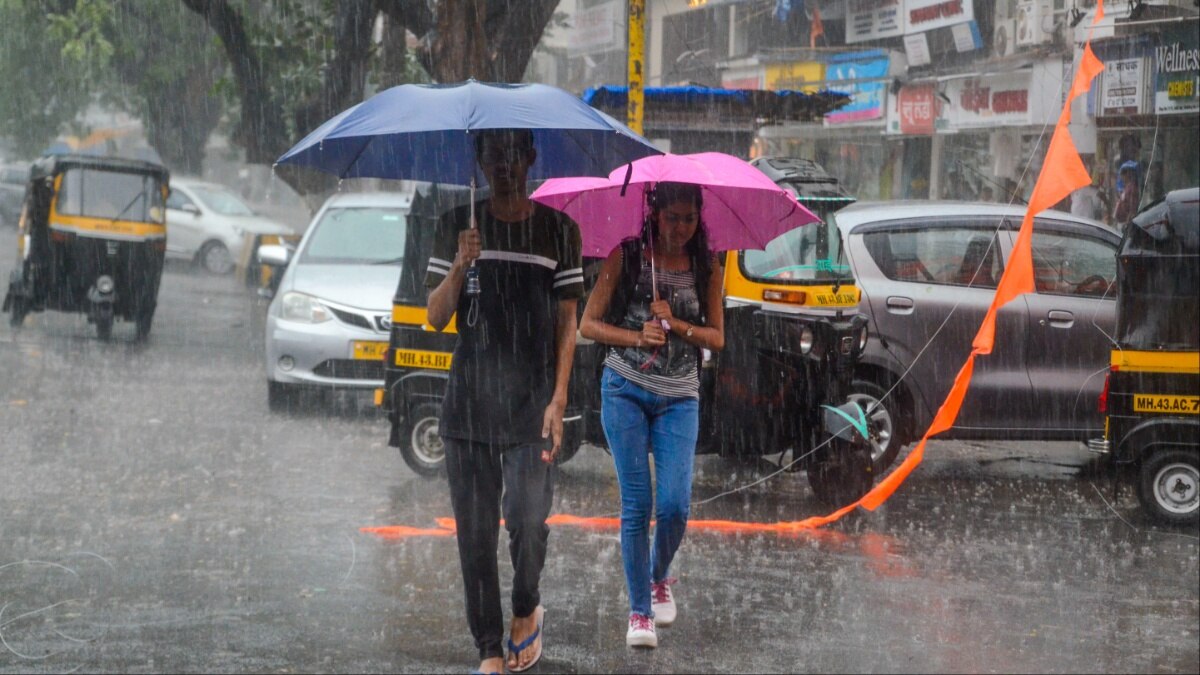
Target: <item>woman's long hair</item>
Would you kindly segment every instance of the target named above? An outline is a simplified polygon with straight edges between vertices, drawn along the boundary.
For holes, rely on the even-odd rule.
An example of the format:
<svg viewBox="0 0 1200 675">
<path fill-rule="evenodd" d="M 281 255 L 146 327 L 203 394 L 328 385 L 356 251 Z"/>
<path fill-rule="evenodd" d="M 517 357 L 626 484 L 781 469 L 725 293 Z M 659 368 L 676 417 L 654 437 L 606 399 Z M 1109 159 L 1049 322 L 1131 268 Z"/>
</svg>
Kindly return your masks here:
<svg viewBox="0 0 1200 675">
<path fill-rule="evenodd" d="M 653 247 L 653 241 L 658 235 L 658 217 L 661 211 L 671 204 L 683 202 L 692 204 L 697 209 L 698 218 L 697 229 L 684 248 L 689 256 L 693 272 L 698 282 L 706 283 L 711 274 L 713 255 L 709 250 L 705 224 L 699 215 L 702 211 L 703 197 L 700 186 L 692 183 L 668 182 L 660 182 L 647 193 L 648 212 L 643 230 L 643 244 Z M 702 290 L 707 287 L 698 283 L 698 287 Z"/>
</svg>

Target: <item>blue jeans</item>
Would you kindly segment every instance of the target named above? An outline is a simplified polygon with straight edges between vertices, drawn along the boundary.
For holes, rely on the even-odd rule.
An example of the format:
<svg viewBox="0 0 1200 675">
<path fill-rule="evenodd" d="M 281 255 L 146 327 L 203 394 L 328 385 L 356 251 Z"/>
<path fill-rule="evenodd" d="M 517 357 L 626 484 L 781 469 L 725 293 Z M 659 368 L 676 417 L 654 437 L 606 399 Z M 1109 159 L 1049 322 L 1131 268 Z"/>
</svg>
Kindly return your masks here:
<svg viewBox="0 0 1200 675">
<path fill-rule="evenodd" d="M 647 391 L 606 367 L 601 381 L 603 427 L 615 464 L 621 494 L 621 542 L 623 562 L 632 613 L 651 616 L 651 583 L 666 580 L 669 567 L 685 533 L 689 510 L 695 449 L 698 435 L 699 403 L 695 398 L 661 396 Z M 650 517 L 653 505 L 656 522 L 653 550 L 649 543 Z M 655 466 L 655 495 L 651 492 L 649 459 L 652 453 Z"/>
</svg>

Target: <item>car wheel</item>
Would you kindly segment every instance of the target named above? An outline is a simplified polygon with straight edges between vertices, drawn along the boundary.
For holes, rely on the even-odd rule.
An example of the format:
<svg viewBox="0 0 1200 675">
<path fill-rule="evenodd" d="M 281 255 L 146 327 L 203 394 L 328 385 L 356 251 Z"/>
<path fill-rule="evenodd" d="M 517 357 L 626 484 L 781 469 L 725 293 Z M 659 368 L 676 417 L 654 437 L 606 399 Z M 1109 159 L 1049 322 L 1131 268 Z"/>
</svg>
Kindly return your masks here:
<svg viewBox="0 0 1200 675">
<path fill-rule="evenodd" d="M 808 467 L 808 476 L 810 484 L 816 497 L 830 507 L 839 508 L 857 501 L 871 489 L 874 479 L 872 464 L 866 446 L 837 439 L 833 439 L 827 453 Z"/>
<path fill-rule="evenodd" d="M 444 471 L 445 459 L 445 450 L 443 441 L 439 433 L 440 406 L 433 403 L 421 403 L 411 409 L 400 429 L 400 453 L 406 464 L 417 474 L 428 477 L 439 475 Z"/>
<path fill-rule="evenodd" d="M 1196 450 L 1165 449 L 1155 451 L 1141 463 L 1138 485 L 1138 497 L 1144 508 L 1156 519 L 1175 525 L 1193 524 L 1200 521 L 1200 471 Z"/>
<path fill-rule="evenodd" d="M 301 391 L 297 386 L 268 380 L 268 406 L 270 411 L 279 413 L 288 412 L 298 407 L 300 399 Z"/>
<path fill-rule="evenodd" d="M 868 438 L 871 448 L 871 459 L 876 475 L 881 475 L 894 463 L 904 441 L 897 432 L 899 416 L 898 394 L 895 390 L 889 398 L 887 390 L 874 382 L 867 380 L 855 380 L 852 384 L 852 392 L 848 398 L 859 405 L 865 413 L 868 427 Z"/>
<path fill-rule="evenodd" d="M 207 272 L 214 275 L 224 275 L 229 273 L 233 270 L 234 262 L 229 250 L 224 244 L 218 241 L 209 241 L 202 246 L 198 255 L 198 259 L 203 269 Z"/>
</svg>

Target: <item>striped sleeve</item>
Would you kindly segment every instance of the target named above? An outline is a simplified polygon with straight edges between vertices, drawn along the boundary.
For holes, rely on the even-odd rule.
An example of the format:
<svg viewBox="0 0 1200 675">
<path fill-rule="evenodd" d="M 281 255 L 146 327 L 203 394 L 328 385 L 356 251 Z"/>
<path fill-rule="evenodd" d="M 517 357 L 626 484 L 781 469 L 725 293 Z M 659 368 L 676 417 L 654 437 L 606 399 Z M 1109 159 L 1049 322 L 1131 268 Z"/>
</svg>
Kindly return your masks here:
<svg viewBox="0 0 1200 675">
<path fill-rule="evenodd" d="M 584 280 L 582 264 L 582 246 L 581 237 L 578 225 L 567 216 L 563 215 L 558 254 L 558 262 L 553 279 L 553 290 L 556 297 L 560 300 L 578 299 L 584 296 Z"/>
<path fill-rule="evenodd" d="M 456 218 L 457 210 L 448 213 L 439 221 L 426 271 L 425 286 L 430 289 L 436 288 L 445 278 L 449 273 L 457 248 L 457 235 Z"/>
</svg>

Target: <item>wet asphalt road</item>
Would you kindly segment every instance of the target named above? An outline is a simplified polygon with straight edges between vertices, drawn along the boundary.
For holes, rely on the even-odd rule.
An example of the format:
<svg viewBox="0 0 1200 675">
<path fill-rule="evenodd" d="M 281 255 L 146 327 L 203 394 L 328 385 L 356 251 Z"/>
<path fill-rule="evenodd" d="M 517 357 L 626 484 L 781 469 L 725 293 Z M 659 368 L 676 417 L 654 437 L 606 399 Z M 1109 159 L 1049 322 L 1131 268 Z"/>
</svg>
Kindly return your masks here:
<svg viewBox="0 0 1200 675">
<path fill-rule="evenodd" d="M 165 275 L 154 332 L 147 344 L 134 343 L 132 325 L 118 323 L 111 344 L 100 343 L 81 315 L 34 314 L 18 334 L 0 324 L 0 672 L 135 671 L 294 672 L 467 671 L 476 664 L 463 613 L 454 541 L 448 538 L 381 539 L 359 528 L 386 525 L 430 526 L 451 512 L 444 484 L 414 476 L 386 443 L 386 422 L 362 399 L 340 397 L 293 416 L 268 413 L 261 344 L 261 304 L 230 279 L 213 279 L 172 264 Z M 542 586 L 547 613 L 545 658 L 534 672 L 674 672 L 751 671 L 1197 672 L 1200 668 L 1197 532 L 1160 529 L 1142 518 L 1127 490 L 1112 508 L 1110 478 L 1087 468 L 1084 449 L 1074 444 L 931 444 L 926 461 L 885 507 L 800 536 L 690 532 L 677 559 L 679 621 L 661 632 L 659 650 L 634 652 L 623 646 L 626 606 L 616 531 L 555 527 Z M 822 514 L 802 475 L 783 475 L 694 508 L 693 518 L 772 522 Z M 610 515 L 617 506 L 617 487 L 606 453 L 588 446 L 559 472 L 555 513 Z M 704 456 L 697 463 L 696 499 L 707 499 L 759 479 L 769 470 Z M 0 232 L 0 279 L 6 280 L 12 257 L 8 230 Z"/>
</svg>

